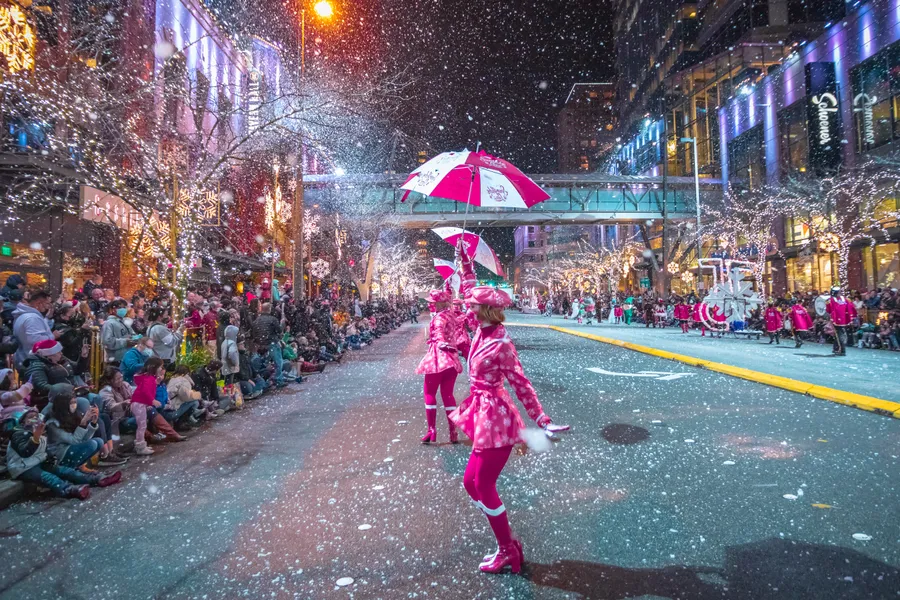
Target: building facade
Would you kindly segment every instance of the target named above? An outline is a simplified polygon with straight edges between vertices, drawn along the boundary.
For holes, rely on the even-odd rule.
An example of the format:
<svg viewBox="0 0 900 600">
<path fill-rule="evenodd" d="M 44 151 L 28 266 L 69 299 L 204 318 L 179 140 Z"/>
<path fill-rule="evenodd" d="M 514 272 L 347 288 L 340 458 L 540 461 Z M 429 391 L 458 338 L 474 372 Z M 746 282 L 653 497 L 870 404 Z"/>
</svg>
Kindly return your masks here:
<svg viewBox="0 0 900 600">
<path fill-rule="evenodd" d="M 815 177 L 842 164 L 852 165 L 870 156 L 896 153 L 900 134 L 900 0 L 875 0 L 857 6 L 841 21 L 829 25 L 819 37 L 797 47 L 776 70 L 744 93 L 734 97 L 718 112 L 721 134 L 721 169 L 724 181 L 736 186 L 754 187 L 766 183 L 775 185 L 785 177 Z M 768 279 L 772 292 L 825 290 L 838 281 L 835 255 L 809 243 L 809 231 L 799 222 L 787 217 L 777 230 L 779 252 L 770 256 Z M 896 287 L 900 276 L 900 231 L 894 222 L 886 239 L 878 238 L 873 246 L 865 239 L 851 251 L 851 265 L 846 286 L 852 289 L 871 289 L 875 287 Z M 823 135 L 834 139 L 836 143 L 822 145 Z"/>
<path fill-rule="evenodd" d="M 612 149 L 615 142 L 614 83 L 575 83 L 569 93 L 557 120 L 558 173 L 592 172 L 599 169 L 603 160 Z"/>
<path fill-rule="evenodd" d="M 851 165 L 867 156 L 895 153 L 900 105 L 894 101 L 896 61 L 900 4 L 894 0 L 805 2 L 789 0 L 759 2 L 699 2 L 687 15 L 698 20 L 688 53 L 676 54 L 683 67 L 679 70 L 658 69 L 659 85 L 639 84 L 634 96 L 641 106 L 628 107 L 634 116 L 621 122 L 615 157 L 608 168 L 614 174 L 699 176 L 741 189 L 777 184 L 788 177 L 814 177 L 841 164 Z M 838 281 L 835 256 L 809 243 L 809 233 L 800 222 L 789 218 L 777 225 L 770 247 L 766 278 L 767 292 L 822 291 Z M 900 274 L 897 231 L 895 226 L 872 246 L 864 239 L 852 250 L 849 281 L 840 283 L 853 290 L 895 286 Z M 836 105 L 827 109 L 830 136 L 840 141 L 823 154 L 817 147 L 821 122 L 809 105 L 824 93 L 832 94 Z M 656 81 L 645 76 L 654 64 L 651 49 L 643 49 L 642 81 Z M 671 10 L 664 9 L 657 20 L 671 19 Z M 693 164 L 694 143 L 697 151 L 697 166 Z M 651 9 L 648 3 L 633 14 Z M 695 260 L 695 253 L 686 254 L 688 262 Z M 634 58 L 634 47 L 625 54 Z M 704 256 L 715 250 L 706 246 Z"/>
<path fill-rule="evenodd" d="M 196 261 L 193 276 L 196 283 L 250 271 L 270 271 L 259 258 L 259 244 L 250 247 L 242 243 L 262 233 L 270 245 L 279 235 L 266 216 L 273 212 L 283 223 L 290 219 L 294 171 L 302 164 L 314 173 L 319 167 L 316 158 L 297 149 L 269 148 L 259 144 L 241 165 L 225 164 L 221 169 L 204 166 L 232 153 L 235 141 L 253 132 L 255 122 L 271 119 L 287 79 L 281 49 L 262 38 L 237 42 L 200 0 L 172 0 L 109 2 L 111 21 L 96 11 L 97 2 L 67 0 L 23 10 L 9 0 L 0 0 L 0 10 L 18 10 L 22 16 L 21 27 L 34 37 L 32 45 L 17 49 L 18 56 L 7 57 L 6 72 L 19 68 L 33 69 L 33 77 L 47 77 L 62 60 L 72 60 L 73 38 L 105 51 L 83 61 L 88 68 L 109 71 L 110 92 L 142 99 L 119 116 L 149 144 L 158 144 L 158 154 L 143 160 L 174 165 L 172 172 L 184 183 L 199 173 L 215 175 L 205 192 L 191 194 L 190 202 L 210 202 L 209 223 L 205 230 L 213 258 L 206 264 Z M 0 280 L 14 273 L 25 276 L 30 285 L 71 293 L 96 274 L 103 275 L 105 284 L 125 295 L 147 285 L 146 273 L 137 271 L 132 235 L 145 220 L 115 194 L 86 185 L 74 164 L 65 158 L 56 162 L 42 160 L 41 128 L 22 122 L 5 122 L 0 185 L 9 200 L 19 182 L 31 172 L 48 175 L 60 183 L 52 191 L 58 202 L 9 212 L 0 222 Z M 140 155 L 125 148 L 121 155 L 108 157 L 123 172 L 152 173 L 155 167 L 129 169 L 127 165 Z M 173 186 L 172 180 L 135 180 L 136 186 Z M 282 233 L 280 254 L 291 260 L 290 241 Z M 104 66 L 106 52 L 119 60 Z M 260 210 L 258 198 L 266 198 L 266 210 Z"/>
</svg>

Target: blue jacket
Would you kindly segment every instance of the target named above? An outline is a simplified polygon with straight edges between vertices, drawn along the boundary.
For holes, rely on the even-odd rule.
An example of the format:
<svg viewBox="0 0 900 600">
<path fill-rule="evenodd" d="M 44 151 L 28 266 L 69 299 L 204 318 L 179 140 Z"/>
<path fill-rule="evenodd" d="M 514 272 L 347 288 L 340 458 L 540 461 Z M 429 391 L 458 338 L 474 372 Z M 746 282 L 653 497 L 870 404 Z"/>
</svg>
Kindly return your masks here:
<svg viewBox="0 0 900 600">
<path fill-rule="evenodd" d="M 126 352 L 121 360 L 120 367 L 124 380 L 134 386 L 134 376 L 143 366 L 148 358 L 135 347 L 132 347 Z"/>
</svg>

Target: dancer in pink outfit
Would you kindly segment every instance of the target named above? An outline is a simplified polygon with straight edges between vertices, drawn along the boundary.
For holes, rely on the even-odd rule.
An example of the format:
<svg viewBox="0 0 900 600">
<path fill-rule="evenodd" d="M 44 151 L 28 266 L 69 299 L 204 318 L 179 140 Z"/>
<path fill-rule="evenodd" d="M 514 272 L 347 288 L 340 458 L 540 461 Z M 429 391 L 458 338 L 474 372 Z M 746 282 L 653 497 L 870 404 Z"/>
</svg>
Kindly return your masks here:
<svg viewBox="0 0 900 600">
<path fill-rule="evenodd" d="M 518 573 L 524 560 L 521 542 L 513 537 L 504 506 L 497 492 L 496 483 L 509 458 L 514 444 L 522 441 L 521 434 L 524 424 L 518 410 L 504 387 L 504 379 L 508 380 L 531 418 L 541 427 L 549 426 L 552 420 L 544 413 L 534 389 L 524 373 L 515 348 L 502 324 L 504 320 L 503 307 L 510 305 L 510 297 L 505 293 L 489 286 L 475 287 L 471 263 L 463 258 L 463 286 L 467 303 L 479 322 L 467 361 L 472 392 L 449 417 L 473 441 L 473 450 L 465 471 L 463 483 L 474 504 L 486 515 L 498 543 L 498 552 L 485 557 L 479 568 L 486 573 L 498 573 L 509 565 L 513 573 Z"/>
<path fill-rule="evenodd" d="M 458 321 L 451 308 L 451 297 L 445 290 L 432 290 L 429 295 L 429 302 L 435 306 L 435 313 L 429 325 L 428 344 L 429 350 L 416 369 L 416 374 L 425 374 L 424 387 L 424 397 L 428 429 L 421 441 L 425 444 L 436 443 L 436 433 L 437 393 L 439 388 L 448 419 L 449 435 L 451 443 L 457 443 L 458 439 L 456 429 L 448 414 L 457 407 L 453 392 L 456 379 L 462 368 L 457 349 L 458 337 Z"/>
</svg>

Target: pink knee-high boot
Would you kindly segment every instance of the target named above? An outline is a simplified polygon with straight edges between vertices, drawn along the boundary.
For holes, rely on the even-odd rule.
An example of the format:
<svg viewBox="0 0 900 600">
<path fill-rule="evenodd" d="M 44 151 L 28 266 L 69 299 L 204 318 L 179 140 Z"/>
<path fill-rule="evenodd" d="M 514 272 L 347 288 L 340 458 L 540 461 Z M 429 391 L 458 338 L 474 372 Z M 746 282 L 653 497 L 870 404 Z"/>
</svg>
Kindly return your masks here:
<svg viewBox="0 0 900 600">
<path fill-rule="evenodd" d="M 454 444 L 458 443 L 458 433 L 455 425 L 449 417 L 450 413 L 456 409 L 456 403 L 454 395 L 454 387 L 458 375 L 454 370 L 450 369 L 443 372 L 444 377 L 440 385 L 441 396 L 447 417 L 450 443 Z"/>
<path fill-rule="evenodd" d="M 513 537 L 505 508 L 496 490 L 496 482 L 511 453 L 511 445 L 499 448 L 475 449 L 472 454 L 464 476 L 464 486 L 475 504 L 480 508 L 487 518 L 498 544 L 498 549 L 495 553 L 485 556 L 479 567 L 483 572 L 498 573 L 509 565 L 513 573 L 518 573 L 524 560 L 521 543 Z"/>
<path fill-rule="evenodd" d="M 441 379 L 441 374 L 437 373 L 429 373 L 425 375 L 424 388 L 424 398 L 427 424 L 428 429 L 425 435 L 421 439 L 422 444 L 428 444 L 436 442 L 436 420 L 437 402 L 436 395 Z"/>
</svg>

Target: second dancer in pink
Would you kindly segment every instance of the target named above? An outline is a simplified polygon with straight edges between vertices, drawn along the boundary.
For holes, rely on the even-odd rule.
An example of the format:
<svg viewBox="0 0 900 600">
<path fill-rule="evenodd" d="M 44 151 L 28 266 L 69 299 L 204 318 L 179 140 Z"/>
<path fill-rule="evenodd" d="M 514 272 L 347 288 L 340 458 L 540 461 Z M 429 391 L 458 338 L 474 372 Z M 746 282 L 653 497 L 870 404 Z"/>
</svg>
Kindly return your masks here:
<svg viewBox="0 0 900 600">
<path fill-rule="evenodd" d="M 451 308 L 451 298 L 449 293 L 443 290 L 432 290 L 429 295 L 429 302 L 435 305 L 435 313 L 429 325 L 428 350 L 416 370 L 416 374 L 424 374 L 424 397 L 428 429 L 421 442 L 427 444 L 436 442 L 437 392 L 440 391 L 446 415 L 457 407 L 453 392 L 456 379 L 462 368 L 457 349 L 458 337 L 458 321 Z M 449 435 L 451 443 L 457 443 L 458 439 L 456 428 L 448 416 Z"/>
</svg>

